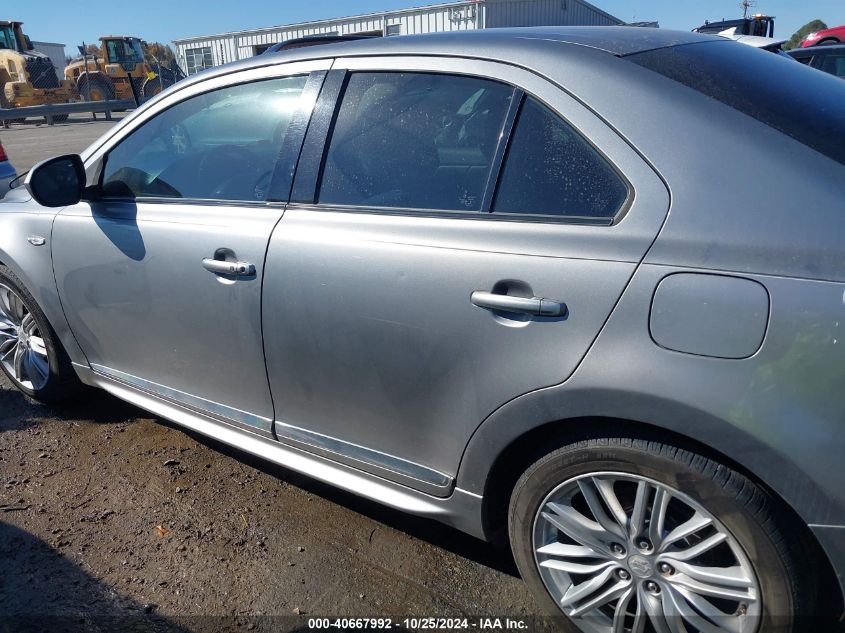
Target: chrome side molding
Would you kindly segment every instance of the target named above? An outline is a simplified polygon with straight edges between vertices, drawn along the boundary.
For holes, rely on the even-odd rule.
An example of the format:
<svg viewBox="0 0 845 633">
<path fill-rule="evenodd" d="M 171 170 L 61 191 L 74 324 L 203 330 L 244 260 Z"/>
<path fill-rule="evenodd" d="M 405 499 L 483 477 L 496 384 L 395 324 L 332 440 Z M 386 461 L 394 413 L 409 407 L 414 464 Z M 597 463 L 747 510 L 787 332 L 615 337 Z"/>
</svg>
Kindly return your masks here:
<svg viewBox="0 0 845 633">
<path fill-rule="evenodd" d="M 354 494 L 415 515 L 433 518 L 482 539 L 486 539 L 482 518 L 483 507 L 481 497 L 455 487 L 448 497 L 438 498 L 355 468 L 273 440 L 249 430 L 223 422 L 211 417 L 80 365 L 74 365 L 77 372 L 84 377 L 86 384 L 103 389 L 115 396 L 174 423 L 266 460 Z"/>
<path fill-rule="evenodd" d="M 355 444 L 276 421 L 274 427 L 277 438 L 282 442 L 408 486 L 438 497 L 447 497 L 452 491 L 454 480 L 450 476 L 422 465 Z"/>
<path fill-rule="evenodd" d="M 91 367 L 95 373 L 104 376 L 123 382 L 150 393 L 224 420 L 244 427 L 253 432 L 260 433 L 268 437 L 272 436 L 269 430 L 272 421 L 268 418 L 240 410 L 188 394 L 123 372 L 100 365 L 91 363 Z"/>
</svg>

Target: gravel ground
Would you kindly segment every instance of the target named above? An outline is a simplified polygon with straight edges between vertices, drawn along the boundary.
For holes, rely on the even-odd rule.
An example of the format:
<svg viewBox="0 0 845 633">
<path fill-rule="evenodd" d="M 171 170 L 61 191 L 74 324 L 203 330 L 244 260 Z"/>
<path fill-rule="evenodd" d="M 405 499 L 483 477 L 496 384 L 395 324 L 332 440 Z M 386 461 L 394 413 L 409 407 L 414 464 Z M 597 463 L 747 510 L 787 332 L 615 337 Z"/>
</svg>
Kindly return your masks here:
<svg viewBox="0 0 845 633">
<path fill-rule="evenodd" d="M 10 160 L 20 175 L 28 170 L 36 163 L 47 158 L 68 153 L 79 153 L 108 130 L 125 115 L 116 112 L 111 121 L 106 121 L 101 113 L 95 121 L 90 114 L 72 114 L 68 121 L 50 126 L 35 119 L 23 124 L 13 124 L 8 128 L 3 128 L 0 124 L 0 138 L 8 154 Z"/>
<path fill-rule="evenodd" d="M 304 626 L 309 616 L 527 616 L 536 609 L 508 554 L 444 526 L 385 509 L 180 430 L 106 394 L 92 391 L 74 405 L 53 409 L 30 403 L 4 379 L 0 379 L 0 630 L 12 622 L 12 630 L 66 630 L 72 624 L 84 630 L 200 630 L 292 630 Z M 31 617 L 60 617 L 50 627 Z M 113 617 L 125 618 L 117 629 L 103 623 Z"/>
</svg>

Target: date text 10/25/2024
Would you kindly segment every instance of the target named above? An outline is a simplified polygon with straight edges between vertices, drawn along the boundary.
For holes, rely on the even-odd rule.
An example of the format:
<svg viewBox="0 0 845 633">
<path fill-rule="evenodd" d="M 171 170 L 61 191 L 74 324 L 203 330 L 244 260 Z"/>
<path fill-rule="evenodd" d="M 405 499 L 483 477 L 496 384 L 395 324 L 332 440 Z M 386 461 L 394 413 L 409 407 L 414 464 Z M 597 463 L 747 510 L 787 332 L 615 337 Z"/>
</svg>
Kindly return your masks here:
<svg viewBox="0 0 845 633">
<path fill-rule="evenodd" d="M 380 631 L 396 629 L 427 630 L 527 630 L 529 625 L 525 620 L 520 619 L 492 617 L 464 618 L 411 617 L 395 619 L 380 617 L 373 618 L 309 618 L 308 627 L 312 630 L 371 630 Z"/>
</svg>

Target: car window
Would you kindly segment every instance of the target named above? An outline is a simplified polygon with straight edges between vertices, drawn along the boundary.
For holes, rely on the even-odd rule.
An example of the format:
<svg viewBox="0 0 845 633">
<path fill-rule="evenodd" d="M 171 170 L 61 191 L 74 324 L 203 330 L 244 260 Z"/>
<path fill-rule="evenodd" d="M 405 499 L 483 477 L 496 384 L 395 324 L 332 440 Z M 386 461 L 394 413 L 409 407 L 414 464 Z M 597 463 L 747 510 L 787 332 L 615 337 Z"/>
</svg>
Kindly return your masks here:
<svg viewBox="0 0 845 633">
<path fill-rule="evenodd" d="M 318 203 L 362 206 L 467 211 L 480 211 L 487 179 L 513 92 L 511 87 L 489 80 L 443 74 L 423 73 L 352 73 L 349 77 L 329 142 L 318 198 Z"/>
<path fill-rule="evenodd" d="M 833 53 L 824 55 L 819 66 L 819 69 L 830 74 L 841 78 L 845 78 L 845 53 Z"/>
<path fill-rule="evenodd" d="M 752 47 L 729 42 L 715 42 L 711 41 L 651 50 L 626 56 L 627 60 L 640 65 L 720 102 L 784 134 L 840 163 L 845 164 L 845 112 L 845 83 L 829 75 L 798 64 L 790 63 L 776 55 L 764 54 Z"/>
<path fill-rule="evenodd" d="M 545 106 L 531 98 L 527 98 L 522 107 L 512 136 L 493 205 L 494 212 L 599 218 L 611 218 L 618 213 L 628 196 L 628 186 L 598 151 L 568 124 Z"/>
<path fill-rule="evenodd" d="M 232 86 L 201 94 L 178 103 L 145 123 L 122 140 L 107 156 L 102 184 L 105 195 L 249 201 L 265 201 L 275 162 L 292 118 L 300 103 L 307 76 L 295 76 Z"/>
</svg>

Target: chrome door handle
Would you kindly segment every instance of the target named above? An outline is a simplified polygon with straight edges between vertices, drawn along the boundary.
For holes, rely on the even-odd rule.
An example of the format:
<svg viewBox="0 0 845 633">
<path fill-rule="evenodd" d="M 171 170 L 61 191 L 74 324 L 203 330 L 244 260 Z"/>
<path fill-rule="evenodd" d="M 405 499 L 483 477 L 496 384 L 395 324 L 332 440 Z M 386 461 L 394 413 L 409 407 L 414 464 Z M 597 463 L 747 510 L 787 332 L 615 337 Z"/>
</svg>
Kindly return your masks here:
<svg viewBox="0 0 845 633">
<path fill-rule="evenodd" d="M 256 271 L 254 265 L 246 262 L 234 262 L 214 259 L 212 258 L 206 258 L 202 260 L 203 267 L 209 271 L 217 274 L 246 277 L 255 275 Z"/>
<path fill-rule="evenodd" d="M 471 301 L 474 305 L 482 308 L 506 312 L 539 316 L 565 316 L 568 312 L 566 304 L 544 298 L 527 298 L 508 295 L 496 294 L 484 291 L 474 291 L 471 296 Z"/>
</svg>

